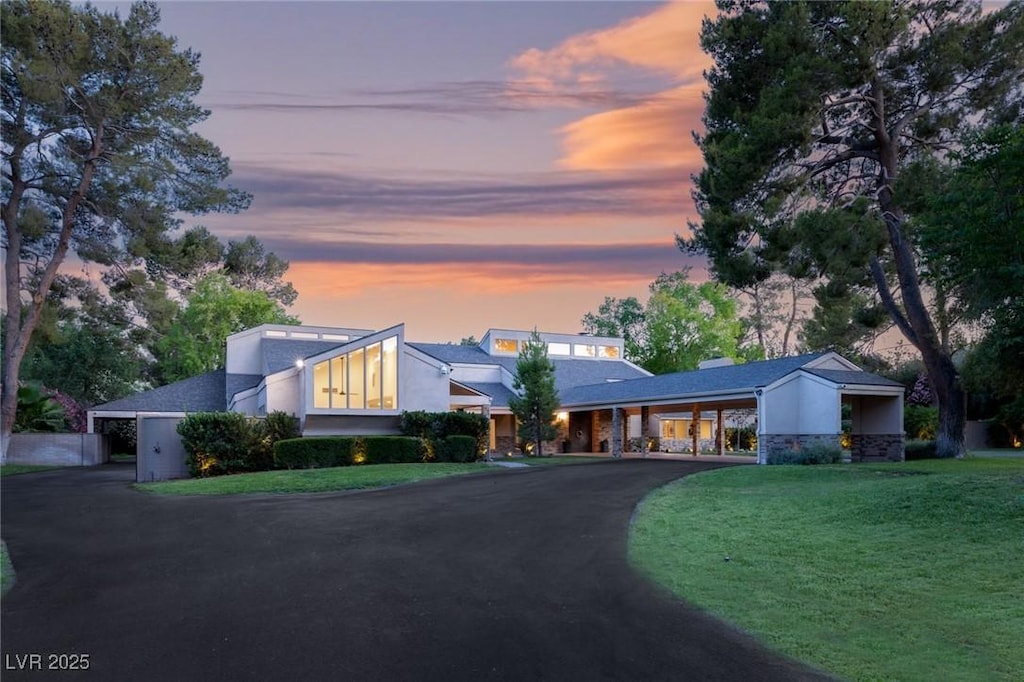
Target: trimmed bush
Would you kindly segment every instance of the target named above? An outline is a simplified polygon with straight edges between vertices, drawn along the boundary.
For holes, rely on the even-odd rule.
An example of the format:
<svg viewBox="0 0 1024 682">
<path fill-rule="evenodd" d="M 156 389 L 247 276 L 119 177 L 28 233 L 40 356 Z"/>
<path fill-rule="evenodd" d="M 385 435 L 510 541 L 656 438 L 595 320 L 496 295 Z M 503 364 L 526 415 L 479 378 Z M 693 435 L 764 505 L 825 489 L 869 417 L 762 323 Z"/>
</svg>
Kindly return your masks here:
<svg viewBox="0 0 1024 682">
<path fill-rule="evenodd" d="M 253 432 L 249 419 L 245 415 L 231 412 L 202 412 L 190 414 L 178 424 L 177 429 L 187 454 L 187 466 L 192 477 L 207 477 L 256 470 L 259 458 L 252 457 L 255 447 Z"/>
<path fill-rule="evenodd" d="M 357 458 L 360 453 L 365 459 L 365 464 L 402 463 L 414 463 L 424 461 L 426 449 L 423 439 L 417 437 L 401 436 L 365 436 L 360 439 L 361 446 L 357 451 Z"/>
<path fill-rule="evenodd" d="M 309 437 L 277 441 L 273 447 L 275 465 L 279 468 L 296 469 L 338 467 L 353 465 L 357 439 L 352 437 Z"/>
<path fill-rule="evenodd" d="M 906 405 L 904 409 L 904 425 L 907 438 L 914 440 L 933 440 L 937 433 L 939 417 L 938 408 L 918 405 Z"/>
<path fill-rule="evenodd" d="M 476 445 L 476 457 L 487 451 L 490 426 L 488 419 L 479 414 L 454 411 L 442 412 L 407 411 L 402 413 L 401 424 L 402 435 L 418 437 L 428 441 L 430 450 L 434 452 L 435 459 L 439 449 L 443 448 L 443 442 L 446 437 L 457 435 L 470 436 L 474 438 Z"/>
<path fill-rule="evenodd" d="M 937 458 L 937 447 L 935 441 L 925 440 L 910 440 L 905 442 L 905 460 L 910 461 Z"/>
<path fill-rule="evenodd" d="M 477 441 L 473 436 L 463 435 L 451 435 L 439 442 L 435 449 L 435 455 L 438 462 L 472 462 L 476 460 L 478 451 Z"/>
<path fill-rule="evenodd" d="M 767 464 L 772 465 L 782 465 L 793 464 L 804 465 L 827 464 L 837 464 L 842 462 L 842 451 L 840 446 L 823 443 L 812 443 L 802 447 L 798 450 L 779 448 L 771 450 L 768 455 Z"/>
</svg>

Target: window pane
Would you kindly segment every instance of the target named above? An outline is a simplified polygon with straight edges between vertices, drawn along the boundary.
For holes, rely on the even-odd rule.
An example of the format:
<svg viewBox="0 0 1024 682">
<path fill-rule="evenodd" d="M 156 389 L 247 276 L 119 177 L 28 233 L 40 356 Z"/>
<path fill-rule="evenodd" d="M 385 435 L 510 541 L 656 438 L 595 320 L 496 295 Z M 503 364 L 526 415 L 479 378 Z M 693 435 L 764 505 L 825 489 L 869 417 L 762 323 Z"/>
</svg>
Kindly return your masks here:
<svg viewBox="0 0 1024 682">
<path fill-rule="evenodd" d="M 313 380 L 314 408 L 328 408 L 330 405 L 330 391 L 328 374 L 329 370 L 328 362 L 323 362 L 315 365 L 313 369 Z"/>
<path fill-rule="evenodd" d="M 570 345 L 567 343 L 552 342 L 548 344 L 548 353 L 551 355 L 570 355 Z"/>
<path fill-rule="evenodd" d="M 341 356 L 331 359 L 331 407 L 335 409 L 343 409 L 347 407 L 347 392 L 345 367 L 346 363 L 346 356 Z"/>
<path fill-rule="evenodd" d="M 365 405 L 367 409 L 380 409 L 381 405 L 381 391 L 382 387 L 381 364 L 381 343 L 374 343 L 366 348 L 365 363 L 366 361 L 366 400 Z"/>
<path fill-rule="evenodd" d="M 617 346 L 599 346 L 599 357 L 604 358 L 619 358 L 619 350 Z"/>
<path fill-rule="evenodd" d="M 588 344 L 574 344 L 574 353 L 576 356 L 589 357 L 596 357 L 596 346 Z"/>
<path fill-rule="evenodd" d="M 364 352 L 362 348 L 349 354 L 349 409 L 363 409 L 365 397 L 364 384 Z"/>
<path fill-rule="evenodd" d="M 495 351 L 503 353 L 518 353 L 518 345 L 516 340 L 512 339 L 505 339 L 497 338 L 494 342 Z"/>
<path fill-rule="evenodd" d="M 397 409 L 398 382 L 397 378 L 398 370 L 397 337 L 390 337 L 383 341 L 383 409 Z"/>
</svg>

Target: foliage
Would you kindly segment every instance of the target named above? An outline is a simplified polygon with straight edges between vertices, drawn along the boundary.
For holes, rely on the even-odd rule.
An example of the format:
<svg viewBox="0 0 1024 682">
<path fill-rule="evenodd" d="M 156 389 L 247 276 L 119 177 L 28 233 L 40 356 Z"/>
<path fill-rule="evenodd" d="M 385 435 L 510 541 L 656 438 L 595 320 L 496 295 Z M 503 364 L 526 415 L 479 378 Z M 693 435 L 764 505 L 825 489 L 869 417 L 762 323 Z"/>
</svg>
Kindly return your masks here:
<svg viewBox="0 0 1024 682">
<path fill-rule="evenodd" d="M 488 419 L 480 414 L 458 411 L 431 412 L 421 411 L 404 411 L 401 416 L 400 430 L 403 435 L 419 437 L 427 441 L 430 451 L 435 452 L 442 441 L 450 436 L 470 436 L 474 438 L 477 454 L 486 453 L 489 440 L 490 424 Z"/>
<path fill-rule="evenodd" d="M 88 423 L 87 410 L 72 397 L 57 390 L 52 393 L 51 399 L 60 405 L 63 410 L 64 416 L 64 424 L 67 430 L 74 433 L 86 433 L 88 429 Z"/>
<path fill-rule="evenodd" d="M 251 470 L 268 470 L 274 468 L 274 444 L 278 441 L 297 438 L 301 436 L 299 421 L 296 417 L 280 411 L 270 412 L 265 418 L 250 421 L 252 439 L 250 457 Z"/>
<path fill-rule="evenodd" d="M 555 419 L 555 411 L 559 404 L 554 375 L 555 368 L 547 354 L 547 346 L 535 329 L 529 340 L 523 343 L 517 360 L 513 386 L 517 395 L 510 399 L 510 408 L 518 422 L 517 432 L 520 438 L 533 444 L 532 454 L 541 457 L 543 441 L 554 439 L 558 432 L 553 423 Z"/>
<path fill-rule="evenodd" d="M 6 311 L 0 431 L 5 437 L 13 427 L 20 365 L 59 270 L 68 255 L 106 267 L 129 263 L 179 225 L 181 215 L 244 209 L 250 196 L 222 184 L 230 173 L 229 163 L 216 146 L 192 130 L 210 114 L 195 102 L 202 83 L 196 52 L 178 49 L 175 39 L 158 32 L 159 11 L 155 3 L 133 3 L 124 19 L 90 5 L 12 0 L 0 4 L 2 123 L 2 219 L 6 241 Z"/>
<path fill-rule="evenodd" d="M 830 464 L 842 464 L 842 449 L 837 445 L 832 445 L 824 443 L 811 443 L 796 449 L 774 448 L 768 453 L 767 464 L 772 465 L 786 465 L 790 464 L 803 465 Z"/>
<path fill-rule="evenodd" d="M 55 432 L 65 430 L 65 414 L 63 406 L 57 401 L 52 398 L 42 385 L 35 382 L 25 382 L 17 388 L 17 412 L 13 432 Z"/>
<path fill-rule="evenodd" d="M 1020 680 L 1024 671 L 1024 612 L 1006 606 L 1018 603 L 1024 563 L 1019 560 L 1024 509 L 1020 499 L 1024 460 L 1017 458 L 970 458 L 828 467 L 731 467 L 689 476 L 648 496 L 638 508 L 629 537 L 630 561 L 681 599 L 752 634 L 772 648 L 802 660 L 838 679 L 931 682 L 935 680 Z M 717 519 L 713 532 L 692 532 L 712 518 Z"/>
<path fill-rule="evenodd" d="M 934 395 L 928 382 L 926 373 L 921 372 L 917 377 L 906 400 L 910 405 L 921 406 L 929 406 L 934 404 Z"/>
<path fill-rule="evenodd" d="M 778 271 L 816 283 L 819 311 L 832 316 L 826 328 L 837 332 L 854 323 L 872 331 L 887 316 L 922 355 L 940 407 L 939 450 L 949 455 L 963 455 L 964 393 L 946 341 L 948 328 L 942 287 L 935 288 L 936 311 L 928 310 L 925 246 L 906 214 L 914 198 L 898 183 L 902 172 L 923 159 L 942 158 L 966 140 L 971 125 L 1020 122 L 1024 72 L 1024 4 L 1016 2 L 982 15 L 979 2 L 767 3 L 721 1 L 718 17 L 704 22 L 700 42 L 715 64 L 705 75 L 710 89 L 699 143 L 706 161 L 694 191 L 701 222 L 679 246 L 709 256 L 717 280 L 746 288 Z M 970 243 L 943 237 L 949 245 Z"/>
<path fill-rule="evenodd" d="M 279 468 L 297 469 L 339 467 L 352 465 L 356 442 L 355 437 L 330 436 L 328 437 L 308 437 L 277 441 L 273 447 L 275 465 Z"/>
<path fill-rule="evenodd" d="M 240 242 L 229 241 L 225 252 L 223 270 L 234 287 L 245 291 L 265 293 L 269 299 L 285 307 L 292 305 L 298 295 L 290 282 L 285 282 L 281 280 L 290 264 L 273 253 L 268 253 L 262 243 L 254 236 L 250 235 Z"/>
<path fill-rule="evenodd" d="M 914 461 L 926 459 L 933 459 L 937 458 L 936 449 L 936 444 L 934 440 L 927 440 L 914 439 L 906 441 L 904 447 L 905 457 L 905 461 Z"/>
<path fill-rule="evenodd" d="M 361 453 L 366 464 L 413 463 L 425 461 L 426 451 L 424 440 L 418 437 L 402 436 L 362 436 L 357 447 L 357 453 Z"/>
<path fill-rule="evenodd" d="M 257 470 L 268 466 L 265 455 L 257 443 L 257 428 L 251 419 L 240 413 L 228 412 L 201 412 L 187 415 L 176 427 L 187 455 L 187 467 L 192 477 L 208 477 Z"/>
<path fill-rule="evenodd" d="M 606 298 L 596 313 L 588 313 L 580 320 L 585 332 L 592 334 L 624 338 L 625 358 L 656 374 L 695 369 L 700 361 L 717 357 L 743 358 L 748 356 L 737 346 L 745 330 L 737 315 L 737 303 L 724 285 L 711 282 L 695 284 L 688 281 L 688 269 L 669 274 L 663 273 L 650 285 L 650 295 L 644 307 L 633 296 L 626 299 Z"/>
<path fill-rule="evenodd" d="M 225 340 L 230 335 L 266 323 L 297 324 L 299 320 L 286 314 L 282 307 L 263 292 L 237 289 L 224 274 L 212 273 L 198 282 L 193 293 L 188 296 L 186 306 L 154 348 L 158 366 L 159 379 L 164 383 L 191 377 L 223 367 L 225 360 Z"/>
<path fill-rule="evenodd" d="M 908 438 L 922 440 L 934 440 L 937 432 L 939 415 L 938 408 L 927 406 L 908 404 L 904 406 L 904 429 Z"/>
<path fill-rule="evenodd" d="M 471 436 L 463 435 L 449 435 L 439 442 L 435 449 L 436 460 L 440 462 L 472 462 L 477 459 L 479 451 L 477 439 Z"/>
<path fill-rule="evenodd" d="M 128 454 L 135 455 L 137 451 L 137 421 L 133 419 L 109 419 L 103 421 L 102 432 L 110 437 L 111 454 Z"/>
</svg>

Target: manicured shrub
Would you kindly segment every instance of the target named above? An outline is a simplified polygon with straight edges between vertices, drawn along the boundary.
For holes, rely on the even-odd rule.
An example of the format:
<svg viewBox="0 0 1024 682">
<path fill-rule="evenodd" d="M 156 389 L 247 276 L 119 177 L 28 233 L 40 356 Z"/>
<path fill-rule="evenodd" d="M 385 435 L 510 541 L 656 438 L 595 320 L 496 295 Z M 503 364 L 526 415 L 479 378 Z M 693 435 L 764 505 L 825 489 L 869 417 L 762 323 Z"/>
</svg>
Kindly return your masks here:
<svg viewBox="0 0 1024 682">
<path fill-rule="evenodd" d="M 939 416 L 937 407 L 932 407 L 917 405 L 906 405 L 904 409 L 904 424 L 906 436 L 913 440 L 933 440 L 937 434 Z"/>
<path fill-rule="evenodd" d="M 794 464 L 803 465 L 826 464 L 836 464 L 842 462 L 842 451 L 839 446 L 825 443 L 812 443 L 803 446 L 799 449 L 774 448 L 768 454 L 767 463 L 771 465 L 779 465 Z"/>
<path fill-rule="evenodd" d="M 414 463 L 424 461 L 426 450 L 423 439 L 417 437 L 403 436 L 365 436 L 360 439 L 361 447 L 357 450 L 365 459 L 365 464 L 400 463 Z"/>
<path fill-rule="evenodd" d="M 472 436 L 476 444 L 476 457 L 487 451 L 490 425 L 487 418 L 479 414 L 455 411 L 441 412 L 407 411 L 402 413 L 400 429 L 403 435 L 422 438 L 428 441 L 428 448 L 437 459 L 437 452 L 445 438 L 456 435 Z"/>
<path fill-rule="evenodd" d="M 254 437 L 248 418 L 242 414 L 230 412 L 205 412 L 189 414 L 178 424 L 177 429 L 187 454 L 187 466 L 192 477 L 206 477 L 254 470 L 258 462 L 253 461 Z"/>
<path fill-rule="evenodd" d="M 301 435 L 298 419 L 281 411 L 277 411 L 269 413 L 265 418 L 252 421 L 253 441 L 253 450 L 251 458 L 255 470 L 269 470 L 275 467 L 274 452 L 274 444 L 279 441 L 297 438 Z"/>
<path fill-rule="evenodd" d="M 937 457 L 937 449 L 935 441 L 925 440 L 907 440 L 904 445 L 905 451 L 905 460 L 910 461 L 926 459 L 933 459 Z"/>
<path fill-rule="evenodd" d="M 357 439 L 352 437 L 330 437 L 312 437 L 282 440 L 275 443 L 273 447 L 275 467 L 289 469 L 324 468 L 353 465 Z"/>
<path fill-rule="evenodd" d="M 464 435 L 450 435 L 438 443 L 435 450 L 436 460 L 440 462 L 474 462 L 478 455 L 478 448 L 476 439 L 472 436 Z"/>
</svg>

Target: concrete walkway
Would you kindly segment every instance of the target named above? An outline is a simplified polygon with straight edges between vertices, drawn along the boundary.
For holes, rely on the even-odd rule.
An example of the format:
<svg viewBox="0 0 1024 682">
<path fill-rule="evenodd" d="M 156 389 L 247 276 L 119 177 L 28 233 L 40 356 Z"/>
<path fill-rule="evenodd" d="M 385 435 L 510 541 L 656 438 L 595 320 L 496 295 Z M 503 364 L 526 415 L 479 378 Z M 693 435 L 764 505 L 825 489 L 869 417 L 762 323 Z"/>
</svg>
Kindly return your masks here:
<svg viewBox="0 0 1024 682">
<path fill-rule="evenodd" d="M 163 497 L 132 491 L 130 465 L 50 472 L 2 478 L 2 531 L 19 579 L 2 603 L 3 679 L 196 680 L 787 680 L 818 678 L 812 671 L 764 650 L 752 639 L 686 606 L 634 572 L 626 562 L 626 528 L 635 505 L 649 490 L 713 464 L 627 460 L 485 472 L 378 491 L 297 496 Z M 11 670 L 29 653 L 67 653 L 89 654 L 89 670 L 82 674 Z"/>
</svg>

